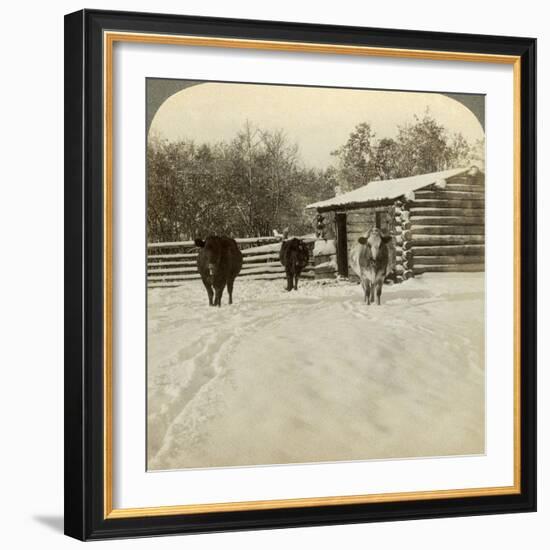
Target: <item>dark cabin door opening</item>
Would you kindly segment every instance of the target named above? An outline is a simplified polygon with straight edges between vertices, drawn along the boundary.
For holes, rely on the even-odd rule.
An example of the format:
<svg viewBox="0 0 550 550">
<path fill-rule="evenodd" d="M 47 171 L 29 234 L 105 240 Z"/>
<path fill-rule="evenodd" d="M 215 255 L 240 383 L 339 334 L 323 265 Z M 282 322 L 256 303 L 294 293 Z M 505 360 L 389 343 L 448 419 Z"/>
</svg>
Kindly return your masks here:
<svg viewBox="0 0 550 550">
<path fill-rule="evenodd" d="M 343 277 L 348 277 L 348 261 L 347 238 L 347 217 L 346 213 L 336 213 L 335 219 L 336 223 L 336 234 L 337 266 L 339 275 Z"/>
<path fill-rule="evenodd" d="M 381 230 L 386 234 L 390 231 L 389 230 L 388 216 L 386 211 L 379 211 L 375 212 L 375 224 L 377 228 Z"/>
</svg>

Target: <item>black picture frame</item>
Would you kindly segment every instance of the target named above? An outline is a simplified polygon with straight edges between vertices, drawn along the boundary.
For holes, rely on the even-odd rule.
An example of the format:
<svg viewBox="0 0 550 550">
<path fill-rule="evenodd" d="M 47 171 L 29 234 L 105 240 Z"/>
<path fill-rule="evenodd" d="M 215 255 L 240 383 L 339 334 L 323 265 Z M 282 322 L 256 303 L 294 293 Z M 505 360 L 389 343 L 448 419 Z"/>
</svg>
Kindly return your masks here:
<svg viewBox="0 0 550 550">
<path fill-rule="evenodd" d="M 142 13 L 84 10 L 65 16 L 65 394 L 65 534 L 83 540 L 305 526 L 536 511 L 536 320 L 537 316 L 536 269 L 536 39 L 526 38 L 335 26 Z M 131 32 L 345 45 L 432 51 L 519 56 L 521 69 L 520 188 L 521 212 L 520 269 L 521 291 L 520 326 L 521 330 L 520 355 L 521 490 L 517 494 L 403 501 L 172 515 L 113 518 L 105 518 L 104 453 L 104 263 L 103 156 L 104 138 L 103 115 L 103 34 L 105 30 Z"/>
</svg>

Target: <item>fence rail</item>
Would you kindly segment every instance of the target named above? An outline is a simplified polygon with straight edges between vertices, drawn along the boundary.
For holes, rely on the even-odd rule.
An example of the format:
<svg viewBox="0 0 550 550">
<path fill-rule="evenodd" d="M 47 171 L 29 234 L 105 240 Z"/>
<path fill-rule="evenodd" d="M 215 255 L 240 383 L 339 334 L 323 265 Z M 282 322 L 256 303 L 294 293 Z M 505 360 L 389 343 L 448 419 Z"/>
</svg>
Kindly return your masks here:
<svg viewBox="0 0 550 550">
<path fill-rule="evenodd" d="M 258 246 L 262 244 L 267 244 L 281 242 L 282 237 L 276 237 L 267 236 L 263 237 L 236 238 L 235 240 L 241 248 L 248 246 Z M 194 241 L 180 241 L 178 242 L 166 242 L 148 243 L 148 249 L 169 248 L 196 248 Z"/>
<path fill-rule="evenodd" d="M 168 287 L 179 286 L 187 281 L 200 279 L 196 264 L 198 253 L 198 248 L 193 241 L 183 241 L 181 242 L 149 243 L 147 261 L 147 283 L 149 288 Z M 279 253 L 282 237 L 259 237 L 255 238 L 239 238 L 235 239 L 243 255 L 243 266 L 238 277 L 245 277 L 249 280 L 272 280 L 285 278 L 285 270 L 279 260 Z M 310 254 L 310 263 L 302 273 L 303 278 L 314 278 L 313 254 Z M 312 247 L 314 239 L 304 239 Z M 175 252 L 166 252 L 173 249 Z"/>
</svg>

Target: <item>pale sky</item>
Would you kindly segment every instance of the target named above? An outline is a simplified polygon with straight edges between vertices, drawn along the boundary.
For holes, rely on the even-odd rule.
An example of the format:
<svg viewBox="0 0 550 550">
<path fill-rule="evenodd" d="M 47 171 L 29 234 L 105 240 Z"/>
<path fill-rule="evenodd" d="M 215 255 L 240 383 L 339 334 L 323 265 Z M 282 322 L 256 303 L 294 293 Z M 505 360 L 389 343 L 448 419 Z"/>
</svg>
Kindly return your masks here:
<svg viewBox="0 0 550 550">
<path fill-rule="evenodd" d="M 453 99 L 437 93 L 400 92 L 246 84 L 218 83 L 203 83 L 178 92 L 165 101 L 154 116 L 151 126 L 151 134 L 172 141 L 191 139 L 199 143 L 231 140 L 247 121 L 263 129 L 282 129 L 291 142 L 298 144 L 300 155 L 306 166 L 324 168 L 335 161 L 329 153 L 344 144 L 353 128 L 361 122 L 369 122 L 377 138 L 396 137 L 398 126 L 413 121 L 414 114 L 421 117 L 428 106 L 432 116 L 452 133 L 459 132 L 470 142 L 484 137 L 483 129 L 471 111 Z"/>
</svg>

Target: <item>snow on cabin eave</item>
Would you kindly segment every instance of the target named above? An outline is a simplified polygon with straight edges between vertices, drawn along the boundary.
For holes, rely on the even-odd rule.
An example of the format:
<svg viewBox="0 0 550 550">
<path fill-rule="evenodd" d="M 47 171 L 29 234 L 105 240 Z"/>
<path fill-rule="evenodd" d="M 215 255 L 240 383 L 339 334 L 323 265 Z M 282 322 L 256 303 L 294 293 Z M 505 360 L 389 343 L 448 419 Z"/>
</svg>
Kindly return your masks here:
<svg viewBox="0 0 550 550">
<path fill-rule="evenodd" d="M 432 185 L 438 181 L 469 173 L 470 167 L 465 167 L 401 178 L 386 180 L 375 180 L 363 186 L 343 194 L 307 205 L 305 209 L 314 209 L 321 212 L 378 206 L 389 205 L 409 193 Z"/>
</svg>

